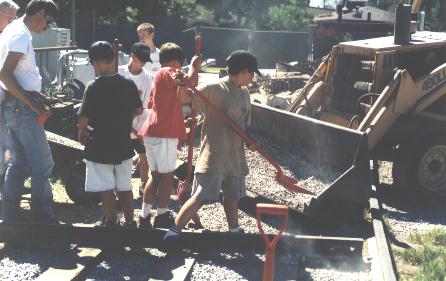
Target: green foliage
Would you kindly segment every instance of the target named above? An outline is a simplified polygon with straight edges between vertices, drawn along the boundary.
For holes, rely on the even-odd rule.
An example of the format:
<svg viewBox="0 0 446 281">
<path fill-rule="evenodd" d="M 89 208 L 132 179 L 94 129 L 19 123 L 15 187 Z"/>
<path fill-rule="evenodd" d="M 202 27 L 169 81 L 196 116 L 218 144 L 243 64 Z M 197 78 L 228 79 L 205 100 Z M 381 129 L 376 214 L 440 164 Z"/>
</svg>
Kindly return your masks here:
<svg viewBox="0 0 446 281">
<path fill-rule="evenodd" d="M 269 8 L 267 16 L 267 26 L 273 30 L 290 30 L 295 31 L 304 29 L 306 22 L 312 17 L 306 13 L 305 8 L 301 2 L 297 0 L 288 0 L 286 3 L 275 6 Z"/>
<path fill-rule="evenodd" d="M 138 9 L 133 7 L 128 6 L 126 9 L 127 17 L 126 15 L 127 22 L 133 24 L 137 23 L 137 19 L 136 18 L 138 14 Z"/>
<path fill-rule="evenodd" d="M 195 0 L 167 0 L 164 4 L 166 11 L 167 16 L 172 16 L 176 18 L 181 20 L 185 20 L 191 17 L 196 15 L 195 6 Z"/>
<path fill-rule="evenodd" d="M 435 229 L 423 234 L 419 234 L 411 235 L 410 240 L 411 241 L 418 244 L 420 246 L 406 250 L 394 252 L 398 256 L 406 263 L 420 268 L 418 272 L 413 276 L 412 276 L 407 280 L 418 281 L 446 281 L 446 230 L 442 229 Z"/>
<path fill-rule="evenodd" d="M 410 241 L 414 243 L 421 244 L 428 244 L 436 246 L 442 246 L 446 247 L 446 230 L 440 228 L 436 228 L 432 230 L 423 234 L 417 233 L 410 236 Z"/>
</svg>

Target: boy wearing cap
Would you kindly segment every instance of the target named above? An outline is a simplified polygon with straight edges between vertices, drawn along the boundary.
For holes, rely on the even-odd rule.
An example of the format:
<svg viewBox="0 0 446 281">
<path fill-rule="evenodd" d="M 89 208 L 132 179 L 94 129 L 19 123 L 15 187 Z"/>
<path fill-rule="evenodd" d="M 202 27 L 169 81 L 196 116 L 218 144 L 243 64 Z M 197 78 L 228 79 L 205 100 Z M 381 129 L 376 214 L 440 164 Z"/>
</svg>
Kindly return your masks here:
<svg viewBox="0 0 446 281">
<path fill-rule="evenodd" d="M 140 184 L 139 189 L 142 193 L 148 179 L 148 163 L 146 155 L 146 151 L 142 140 L 137 135 L 148 116 L 148 104 L 153 78 L 151 74 L 144 69 L 144 65 L 148 62 L 152 62 L 150 56 L 150 48 L 141 42 L 137 42 L 131 47 L 130 62 L 126 65 L 119 66 L 118 73 L 124 77 L 133 81 L 137 87 L 143 107 L 143 111 L 141 115 L 137 115 L 133 120 L 131 137 L 134 149 L 139 156 Z"/>
<path fill-rule="evenodd" d="M 227 126 L 225 122 L 218 116 L 198 97 L 191 95 L 192 105 L 204 114 L 204 121 L 202 126 L 200 152 L 196 165 L 194 180 L 192 186 L 192 197 L 184 204 L 175 220 L 175 224 L 169 229 L 164 238 L 167 239 L 176 237 L 185 225 L 198 211 L 204 203 L 219 200 L 220 189 L 224 193 L 224 207 L 230 232 L 243 232 L 238 223 L 238 201 L 245 196 L 245 177 L 248 171 L 245 155 L 243 140 Z M 251 110 L 250 95 L 247 86 L 252 82 L 255 72 L 259 74 L 256 58 L 247 51 L 235 51 L 227 58 L 228 72 L 229 76 L 223 77 L 216 83 L 202 86 L 199 90 L 206 97 L 221 111 L 238 125 L 242 130 L 246 130 L 250 123 Z"/>
<path fill-rule="evenodd" d="M 100 224 L 104 226 L 117 226 L 116 205 L 116 195 L 117 195 L 126 220 L 125 225 L 130 226 L 136 225 L 133 219 L 133 199 L 131 179 L 132 159 L 134 155 L 132 142 L 130 136 L 134 116 L 142 113 L 142 105 L 137 87 L 134 82 L 115 73 L 114 54 L 111 44 L 104 41 L 98 41 L 91 45 L 89 51 L 89 59 L 99 77 L 88 84 L 78 115 L 78 140 L 85 145 L 84 155 L 86 159 L 86 172 L 85 191 L 90 192 L 100 192 L 101 203 L 104 217 Z"/>
<path fill-rule="evenodd" d="M 192 61 L 188 76 L 180 70 L 185 57 L 183 51 L 179 46 L 173 43 L 166 43 L 161 47 L 160 54 L 160 61 L 162 68 L 154 75 L 153 85 L 149 101 L 149 117 L 144 124 L 140 132 L 144 139 L 149 164 L 151 171 L 151 176 L 147 183 L 144 191 L 142 209 L 142 216 L 140 219 L 140 226 L 145 227 L 151 227 L 150 218 L 151 220 L 150 212 L 156 195 L 158 207 L 157 214 L 154 221 L 154 228 L 168 228 L 173 222 L 173 216 L 167 208 L 173 183 L 176 162 L 178 141 L 185 138 L 186 134 L 182 109 L 182 98 L 186 97 L 184 87 L 179 87 L 182 83 L 195 85 L 198 80 L 198 73 L 201 62 L 200 58 L 195 56 Z"/>
</svg>

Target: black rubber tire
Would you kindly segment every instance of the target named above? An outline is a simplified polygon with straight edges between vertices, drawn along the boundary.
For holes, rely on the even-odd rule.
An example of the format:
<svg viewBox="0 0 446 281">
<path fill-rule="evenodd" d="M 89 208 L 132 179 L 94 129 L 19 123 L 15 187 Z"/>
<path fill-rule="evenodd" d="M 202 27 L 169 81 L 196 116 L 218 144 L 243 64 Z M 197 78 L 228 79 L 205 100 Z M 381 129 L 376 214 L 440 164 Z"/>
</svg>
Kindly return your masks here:
<svg viewBox="0 0 446 281">
<path fill-rule="evenodd" d="M 401 191 L 402 196 L 408 196 L 419 199 L 442 198 L 446 198 L 446 135 L 442 134 L 431 137 L 425 136 L 409 143 L 400 144 L 397 150 L 392 172 L 395 186 Z"/>
<path fill-rule="evenodd" d="M 74 203 L 84 205 L 97 205 L 100 201 L 99 193 L 95 192 L 85 192 L 85 163 L 80 161 L 81 162 L 76 163 L 70 167 L 65 168 L 62 172 L 62 179 L 64 183 L 66 192 L 68 196 Z"/>
</svg>

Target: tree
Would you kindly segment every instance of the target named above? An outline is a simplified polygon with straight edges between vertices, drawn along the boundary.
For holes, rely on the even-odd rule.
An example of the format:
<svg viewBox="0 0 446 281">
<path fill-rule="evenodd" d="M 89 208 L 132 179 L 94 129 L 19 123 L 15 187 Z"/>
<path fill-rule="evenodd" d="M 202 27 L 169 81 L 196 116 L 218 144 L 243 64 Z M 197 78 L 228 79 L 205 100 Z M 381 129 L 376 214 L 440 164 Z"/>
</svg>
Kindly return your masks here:
<svg viewBox="0 0 446 281">
<path fill-rule="evenodd" d="M 182 21 L 186 20 L 190 17 L 196 15 L 195 6 L 195 0 L 167 0 L 164 5 L 165 7 L 167 16 L 171 16 L 175 17 L 178 21 Z"/>
<path fill-rule="evenodd" d="M 295 31 L 304 29 L 305 26 L 309 19 L 312 17 L 306 13 L 304 4 L 298 0 L 288 0 L 287 3 L 282 4 L 278 6 L 272 7 L 269 8 L 267 16 L 267 25 L 270 29 L 275 30 L 286 30 Z"/>
</svg>

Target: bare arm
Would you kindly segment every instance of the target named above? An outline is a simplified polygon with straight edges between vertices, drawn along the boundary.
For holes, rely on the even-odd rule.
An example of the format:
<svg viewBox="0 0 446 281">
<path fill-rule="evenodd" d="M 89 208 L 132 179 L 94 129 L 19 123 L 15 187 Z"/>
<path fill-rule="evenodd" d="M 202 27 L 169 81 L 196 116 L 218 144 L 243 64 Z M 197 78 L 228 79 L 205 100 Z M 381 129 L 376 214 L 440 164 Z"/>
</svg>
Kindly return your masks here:
<svg viewBox="0 0 446 281">
<path fill-rule="evenodd" d="M 4 84 L 10 93 L 19 100 L 30 107 L 34 111 L 40 114 L 44 113 L 45 114 L 49 114 L 49 108 L 39 101 L 34 100 L 29 98 L 29 93 L 22 88 L 17 81 L 13 73 L 17 66 L 20 60 L 23 56 L 23 54 L 18 52 L 9 52 L 1 69 L 0 70 L 0 79 Z M 40 95 L 40 93 L 32 93 L 36 96 Z"/>
<path fill-rule="evenodd" d="M 201 56 L 199 56 L 196 55 L 192 58 L 191 63 L 191 64 L 189 68 L 188 74 L 189 78 L 190 76 L 191 84 L 196 87 L 198 84 L 198 78 L 201 65 Z"/>
<path fill-rule="evenodd" d="M 78 129 L 78 139 L 81 144 L 85 144 L 86 139 L 88 135 L 87 126 L 88 126 L 89 118 L 84 116 L 79 116 L 78 121 L 78 125 L 77 123 Z"/>
</svg>

